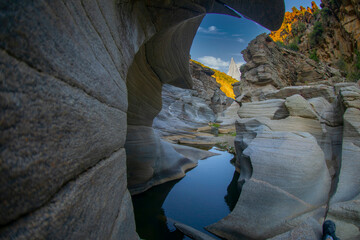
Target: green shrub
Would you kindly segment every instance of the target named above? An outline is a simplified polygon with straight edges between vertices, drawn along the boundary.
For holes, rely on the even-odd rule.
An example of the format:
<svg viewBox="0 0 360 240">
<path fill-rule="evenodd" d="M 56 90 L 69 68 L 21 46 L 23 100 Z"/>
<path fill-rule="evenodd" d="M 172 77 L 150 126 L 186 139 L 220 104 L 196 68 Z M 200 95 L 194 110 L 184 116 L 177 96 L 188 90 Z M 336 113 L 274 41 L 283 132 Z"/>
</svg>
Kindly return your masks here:
<svg viewBox="0 0 360 240">
<path fill-rule="evenodd" d="M 314 25 L 313 31 L 310 34 L 309 39 L 311 47 L 313 47 L 317 45 L 323 41 L 323 35 L 322 37 L 324 30 L 321 22 L 316 22 Z"/>
<path fill-rule="evenodd" d="M 297 44 L 301 43 L 300 37 L 298 36 L 296 36 L 293 41 L 293 42 Z"/>
<path fill-rule="evenodd" d="M 287 48 L 294 51 L 299 51 L 299 48 L 297 43 L 295 42 L 291 42 L 290 44 L 285 47 Z"/>
<path fill-rule="evenodd" d="M 347 66 L 346 63 L 343 58 L 340 58 L 336 63 L 336 65 L 340 70 L 345 71 L 347 70 Z"/>
<path fill-rule="evenodd" d="M 275 42 L 279 47 L 283 47 L 284 49 L 285 45 L 282 41 L 279 40 Z"/>
<path fill-rule="evenodd" d="M 220 126 L 220 124 L 216 123 L 209 123 L 209 126 L 216 128 L 219 128 Z"/>
<path fill-rule="evenodd" d="M 319 58 L 318 58 L 316 50 L 312 50 L 314 51 L 310 52 L 310 54 L 309 58 L 317 62 L 319 62 Z"/>
<path fill-rule="evenodd" d="M 305 23 L 301 22 L 299 22 L 298 27 L 298 31 L 300 34 L 304 32 L 306 30 L 306 26 Z"/>
<path fill-rule="evenodd" d="M 292 30 L 291 31 L 292 35 L 295 36 L 302 35 L 302 33 L 306 30 L 306 26 L 305 23 L 301 22 L 296 22 L 291 25 Z"/>
<path fill-rule="evenodd" d="M 320 12 L 320 9 L 317 9 L 313 14 L 316 19 L 319 14 Z"/>
<path fill-rule="evenodd" d="M 356 81 L 360 80 L 360 70 L 354 70 L 356 71 L 352 71 L 348 73 L 346 77 L 347 79 L 348 80 L 354 82 L 358 82 Z"/>
<path fill-rule="evenodd" d="M 329 8 L 325 7 L 323 8 L 322 8 L 320 12 L 323 19 L 324 20 L 326 20 L 331 14 L 331 10 Z"/>
</svg>

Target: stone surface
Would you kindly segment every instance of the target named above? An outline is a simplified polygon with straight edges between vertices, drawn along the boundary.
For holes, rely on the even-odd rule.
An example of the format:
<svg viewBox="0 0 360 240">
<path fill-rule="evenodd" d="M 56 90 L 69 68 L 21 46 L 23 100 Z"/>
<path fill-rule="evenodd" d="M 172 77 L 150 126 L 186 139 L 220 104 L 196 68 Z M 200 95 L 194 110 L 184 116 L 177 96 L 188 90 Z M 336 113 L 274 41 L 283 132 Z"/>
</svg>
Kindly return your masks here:
<svg viewBox="0 0 360 240">
<path fill-rule="evenodd" d="M 182 223 L 176 222 L 175 221 L 174 225 L 177 229 L 192 239 L 197 240 L 215 240 L 214 238 L 189 226 Z"/>
<path fill-rule="evenodd" d="M 297 86 L 285 87 L 277 91 L 271 93 L 265 94 L 264 99 L 284 99 L 291 96 L 295 94 L 298 94 L 307 99 L 318 97 L 322 97 L 326 99 L 327 101 L 331 103 L 335 100 L 336 96 L 335 95 L 332 87 L 324 85 L 314 85 L 310 86 Z"/>
<path fill-rule="evenodd" d="M 13 1 L 2 5 L 0 17 L 1 26 L 0 30 L 1 108 L 1 167 L 0 210 L 1 238 L 24 239 L 34 238 L 63 239 L 119 239 L 137 239 L 129 194 L 126 189 L 125 154 L 119 154 L 115 162 L 112 157 L 123 149 L 127 129 L 127 125 L 151 128 L 152 121 L 161 108 L 161 84 L 166 83 L 190 88 L 192 82 L 188 67 L 189 50 L 200 22 L 207 12 L 235 15 L 222 4 L 212 1 L 189 2 L 167 1 L 100 1 L 90 0 L 85 2 L 69 1 Z M 268 1 L 245 1 L 241 2 L 225 1 L 228 5 L 270 29 L 275 29 L 281 25 L 285 3 L 281 0 Z M 171 159 L 167 162 L 161 162 L 168 155 L 178 158 L 177 152 L 161 143 L 156 145 L 154 150 L 160 154 L 160 169 L 174 168 L 172 175 L 181 174 L 181 160 L 175 164 Z M 153 143 L 152 132 L 148 130 L 149 145 Z"/>
<path fill-rule="evenodd" d="M 341 77 L 339 71 L 321 63 L 317 63 L 311 59 L 304 55 L 278 46 L 267 34 L 261 34 L 251 41 L 246 49 L 242 51 L 244 59 L 247 63 L 241 67 L 241 80 L 250 84 L 251 85 L 260 85 L 270 84 L 278 88 L 297 85 L 306 85 L 310 83 L 314 83 L 326 80 L 333 77 Z"/>
<path fill-rule="evenodd" d="M 308 101 L 311 105 L 317 114 L 320 118 L 320 121 L 326 124 L 326 125 L 333 126 L 333 127 L 342 125 L 343 121 L 342 117 L 343 113 L 342 109 L 339 105 L 338 101 L 336 101 L 331 104 L 324 98 L 322 97 L 318 97 L 310 99 Z"/>
<path fill-rule="evenodd" d="M 344 86 L 346 87 L 341 87 L 339 91 L 341 101 L 346 108 L 356 108 L 360 110 L 360 88 L 356 86 Z"/>
<path fill-rule="evenodd" d="M 234 101 L 225 111 L 220 114 L 218 114 L 216 121 L 220 123 L 221 126 L 225 126 L 234 125 L 237 119 L 238 121 L 239 117 L 237 113 L 240 108 L 240 105 L 236 102 Z"/>
<path fill-rule="evenodd" d="M 288 120 L 269 120 L 264 124 L 256 119 L 249 119 L 246 124 L 237 126 L 237 136 L 235 142 L 237 157 L 236 165 L 240 171 L 239 184 L 243 184 L 240 197 L 233 211 L 225 218 L 206 228 L 212 232 L 227 239 L 236 239 L 243 235 L 256 239 L 270 238 L 289 231 L 296 226 L 313 218 L 318 222 L 324 217 L 326 211 L 323 207 L 327 202 L 331 184 L 330 176 L 326 164 L 325 155 L 314 136 L 306 132 L 295 131 L 293 128 L 302 128 L 293 123 L 291 132 L 279 122 Z M 275 122 L 280 125 L 271 125 L 270 122 Z"/>
<path fill-rule="evenodd" d="M 279 188 L 273 186 L 255 179 L 249 179 L 244 185 L 242 191 L 246 191 L 247 195 L 241 195 L 237 204 L 232 212 L 228 216 L 216 223 L 206 227 L 207 230 L 226 239 L 235 240 L 245 236 L 255 239 L 267 239 L 273 237 L 289 230 L 305 221 L 313 217 L 311 213 L 302 217 L 304 219 L 296 219 L 296 216 L 300 213 L 305 213 L 313 207 L 308 205 L 299 199 L 295 198 Z M 325 209 L 321 212 L 325 214 Z M 266 217 L 271 215 L 271 218 Z"/>
<path fill-rule="evenodd" d="M 339 177 L 339 181 L 337 185 L 337 189 L 335 194 L 331 200 L 331 204 L 339 202 L 349 201 L 355 197 L 360 194 L 360 176 L 358 173 L 360 170 L 360 110 L 353 108 L 348 108 L 344 115 L 344 125 L 343 136 L 342 153 L 341 168 Z"/>
<path fill-rule="evenodd" d="M 138 239 L 135 229 L 135 225 L 133 215 L 131 198 L 125 184 L 118 183 L 126 183 L 126 171 L 125 150 L 121 149 L 86 171 L 78 178 L 68 182 L 60 191 L 55 194 L 51 201 L 43 205 L 39 210 L 27 214 L 20 219 L 9 224 L 4 228 L 0 228 L 0 239 L 134 239 Z"/>
<path fill-rule="evenodd" d="M 321 239 L 322 235 L 322 231 L 321 226 L 315 219 L 309 217 L 308 221 L 304 222 L 297 226 L 293 229 L 292 230 L 277 236 L 269 239 L 270 240 L 294 240 L 317 239 Z"/>
<path fill-rule="evenodd" d="M 233 101 L 233 99 L 227 97 L 225 93 L 221 90 L 220 91 L 221 85 L 216 80 L 213 76 L 215 72 L 208 68 L 202 66 L 190 60 L 190 72 L 192 77 L 193 83 L 193 89 L 196 90 L 197 94 L 196 96 L 205 100 L 206 104 L 209 105 L 215 114 L 218 114 L 224 111 Z"/>
<path fill-rule="evenodd" d="M 196 162 L 199 160 L 205 159 L 209 157 L 219 155 L 219 154 L 208 151 L 203 150 L 196 148 L 191 147 L 177 144 L 172 144 L 172 146 L 175 150 L 176 151 L 185 157 L 195 162 Z"/>
<path fill-rule="evenodd" d="M 271 119 L 279 119 L 284 118 L 288 116 L 288 112 L 284 104 L 285 100 L 281 99 L 271 99 L 273 100 L 260 101 L 245 103 L 243 103 L 238 112 L 239 117 L 242 118 L 249 118 L 261 116 L 263 117 L 267 117 Z"/>
<path fill-rule="evenodd" d="M 286 98 L 285 105 L 289 112 L 291 116 L 296 116 L 306 118 L 314 119 L 318 119 L 318 117 L 316 113 L 311 106 L 309 102 L 304 99 L 301 95 L 297 94 L 295 94 L 290 97 Z"/>
<path fill-rule="evenodd" d="M 55 77 L 42 73 L 22 62 L 1 51 L 1 71 L 4 77 L 1 83 L 2 94 L 1 99 L 2 110 L 1 115 L 2 128 L 1 135 L 1 149 L 0 192 L 0 223 L 4 224 L 28 212 L 36 209 L 45 203 L 65 184 L 88 168 L 92 167 L 102 159 L 109 157 L 113 151 L 118 149 L 124 144 L 126 131 L 126 113 L 119 109 L 110 106 L 99 101 L 82 90 L 72 86 Z"/>
<path fill-rule="evenodd" d="M 215 121 L 216 117 L 213 111 L 206 102 L 203 98 L 197 97 L 197 92 L 193 90 L 186 89 L 182 89 L 169 85 L 164 85 L 162 93 L 162 108 L 160 112 L 154 120 L 153 125 L 154 128 L 161 131 L 162 134 L 172 134 L 177 133 L 199 127 L 209 123 Z"/>
<path fill-rule="evenodd" d="M 128 131 L 127 140 L 125 146 L 127 154 L 127 165 L 128 187 L 131 194 L 137 194 L 143 192 L 151 187 L 162 183 L 168 181 L 180 178 L 184 176 L 186 170 L 196 166 L 197 162 L 187 158 L 175 151 L 171 144 L 163 140 L 157 135 L 152 127 L 140 126 L 128 126 Z"/>
</svg>

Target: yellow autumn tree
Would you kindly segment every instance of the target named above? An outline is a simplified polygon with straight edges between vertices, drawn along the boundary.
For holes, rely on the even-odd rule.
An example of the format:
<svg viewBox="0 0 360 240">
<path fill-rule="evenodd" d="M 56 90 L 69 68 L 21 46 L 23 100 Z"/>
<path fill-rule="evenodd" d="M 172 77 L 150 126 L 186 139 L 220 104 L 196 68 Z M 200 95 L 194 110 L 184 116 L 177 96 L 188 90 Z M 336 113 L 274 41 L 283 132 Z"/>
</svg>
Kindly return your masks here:
<svg viewBox="0 0 360 240">
<path fill-rule="evenodd" d="M 216 79 L 217 83 L 218 83 L 221 85 L 220 90 L 224 92 L 228 98 L 229 97 L 235 99 L 235 95 L 234 93 L 232 84 L 236 82 L 238 82 L 239 81 L 226 74 L 215 69 L 209 68 L 212 70 L 215 72 L 212 76 L 213 77 Z M 191 61 L 203 67 L 210 68 L 206 66 L 201 63 L 191 59 Z"/>
</svg>

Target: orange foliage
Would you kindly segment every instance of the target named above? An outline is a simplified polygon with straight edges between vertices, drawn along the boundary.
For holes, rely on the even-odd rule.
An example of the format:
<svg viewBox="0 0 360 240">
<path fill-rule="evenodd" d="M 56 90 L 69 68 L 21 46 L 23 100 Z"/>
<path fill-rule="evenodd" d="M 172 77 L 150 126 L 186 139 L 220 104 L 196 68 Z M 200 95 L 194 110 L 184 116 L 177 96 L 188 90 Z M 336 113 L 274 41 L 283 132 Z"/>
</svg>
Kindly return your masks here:
<svg viewBox="0 0 360 240">
<path fill-rule="evenodd" d="M 222 90 L 226 95 L 228 97 L 235 99 L 235 95 L 234 93 L 232 84 L 236 82 L 238 82 L 239 81 L 226 74 L 215 69 L 209 68 L 212 70 L 215 72 L 214 75 L 212 75 L 220 85 L 221 85 L 220 90 Z M 191 61 L 203 67 L 210 68 L 206 66 L 201 63 L 191 59 Z"/>
<path fill-rule="evenodd" d="M 312 6 L 311 8 L 307 7 L 305 10 L 305 8 L 301 6 L 299 11 L 296 7 L 292 7 L 292 12 L 286 12 L 285 15 L 283 23 L 280 29 L 276 31 L 271 31 L 270 36 L 275 42 L 277 41 L 286 42 L 286 40 L 291 34 L 292 28 L 292 24 L 299 21 L 305 21 L 314 15 L 315 12 L 319 9 L 315 2 L 313 1 L 311 2 Z"/>
</svg>

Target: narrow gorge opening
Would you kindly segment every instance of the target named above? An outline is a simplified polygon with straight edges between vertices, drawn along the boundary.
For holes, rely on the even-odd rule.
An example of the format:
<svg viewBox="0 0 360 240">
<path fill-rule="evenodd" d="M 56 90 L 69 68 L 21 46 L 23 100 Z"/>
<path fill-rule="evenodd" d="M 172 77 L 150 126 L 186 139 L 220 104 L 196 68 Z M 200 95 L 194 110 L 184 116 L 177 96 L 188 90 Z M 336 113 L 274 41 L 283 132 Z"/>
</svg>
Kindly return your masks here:
<svg viewBox="0 0 360 240">
<path fill-rule="evenodd" d="M 231 77 L 221 71 L 210 68 L 190 58 L 190 54 L 180 53 L 182 58 L 186 59 L 187 66 L 172 66 L 176 71 L 171 75 L 163 71 L 162 62 L 173 61 L 172 55 L 165 51 L 167 46 L 161 45 L 160 49 L 165 52 L 159 59 L 151 58 L 160 39 L 168 41 L 187 35 L 186 39 L 181 41 L 182 46 L 189 52 L 193 36 L 201 30 L 194 30 L 193 25 L 199 25 L 204 15 L 184 22 L 173 27 L 159 36 L 155 36 L 140 47 L 129 70 L 127 78 L 128 100 L 128 121 L 126 141 L 128 188 L 132 194 L 137 230 L 142 239 L 187 239 L 186 235 L 175 228 L 174 223 L 182 223 L 192 227 L 206 234 L 211 234 L 203 228 L 214 223 L 228 215 L 237 203 L 241 188 L 238 183 L 239 174 L 235 169 L 234 149 L 235 127 L 239 105 L 234 99 L 233 84 L 239 80 Z M 174 49 L 178 47 L 176 43 L 166 43 Z M 185 80 L 188 73 L 191 80 Z M 240 76 L 239 66 L 235 67 Z M 165 81 L 159 76 L 166 76 Z M 223 39 L 220 33 L 219 40 Z M 225 18 L 230 16 L 219 16 Z M 218 239 L 215 235 L 211 237 Z M 217 27 L 222 28 L 221 24 Z"/>
<path fill-rule="evenodd" d="M 180 56 L 190 64 L 191 80 L 185 78 L 183 65 L 172 65 L 175 75 L 163 72 L 164 58 L 155 59 L 151 57 L 159 42 L 184 36 L 187 28 L 200 23 L 203 16 L 180 24 L 152 39 L 141 48 L 129 70 L 128 81 L 129 98 L 128 133 L 126 147 L 129 151 L 128 164 L 129 189 L 132 193 L 139 236 L 146 239 L 187 239 L 186 235 L 197 234 L 207 236 L 242 239 L 270 237 L 281 234 L 292 234 L 294 230 L 282 222 L 285 217 L 290 222 L 303 222 L 301 228 L 308 228 L 309 238 L 320 235 L 320 224 L 327 216 L 332 196 L 335 200 L 339 180 L 342 154 L 342 103 L 335 86 L 322 85 L 329 77 L 338 82 L 342 74 L 329 66 L 319 64 L 289 48 L 273 41 L 274 35 L 263 34 L 256 37 L 242 53 L 245 61 L 241 68 L 242 82 L 230 82 L 232 94 L 236 101 L 227 99 L 216 80 L 210 80 L 212 76 L 220 78 L 217 71 L 189 58 L 186 53 Z M 205 147 L 221 146 L 238 154 L 230 165 L 225 153 L 213 148 L 210 152 L 220 153 L 226 164 L 212 165 L 219 171 L 228 168 L 227 177 L 220 181 L 224 174 L 218 178 L 208 169 L 216 158 L 176 144 Z M 302 15 L 310 28 L 316 18 L 317 7 L 313 3 L 312 8 L 301 8 L 298 14 L 294 9 L 292 19 Z M 220 42 L 223 36 L 222 25 L 198 29 L 203 33 L 214 33 Z M 155 98 L 136 99 L 138 88 L 156 90 Z M 218 180 L 217 184 L 222 190 L 215 191 L 204 174 L 204 170 Z M 170 45 L 172 50 L 180 46 L 176 43 L 160 46 L 165 49 Z M 192 198 L 186 188 L 192 188 L 198 197 Z M 214 60 L 221 63 L 221 59 L 206 57 L 195 60 Z M 195 167 L 201 158 L 206 159 L 183 177 L 186 171 Z M 197 189 L 196 178 L 201 179 L 198 184 L 210 184 Z M 191 89 L 186 90 L 175 88 L 180 84 Z M 184 43 L 189 51 L 191 41 L 187 39 Z M 220 131 L 221 141 L 214 136 L 219 134 L 212 131 Z M 139 180 L 133 186 L 132 175 Z M 206 192 L 213 189 L 213 198 Z M 264 227 L 258 228 L 257 220 L 261 222 Z M 236 34 L 238 42 L 245 41 Z M 236 136 L 235 145 L 229 143 Z M 264 216 L 265 220 L 259 220 L 258 216 Z M 234 122 L 238 121 L 235 132 Z M 166 56 L 171 61 L 171 54 Z M 132 172 L 131 167 L 139 173 Z"/>
<path fill-rule="evenodd" d="M 153 190 L 157 192 L 156 209 L 140 208 L 150 200 L 137 199 L 140 213 L 149 210 L 149 215 L 139 219 L 160 222 L 158 226 L 166 237 L 182 238 L 184 234 L 209 239 L 211 235 L 202 229 L 210 220 L 208 208 L 221 209 L 218 216 L 229 214 L 206 228 L 210 233 L 225 239 L 239 239 L 245 236 L 251 239 L 321 239 L 323 222 L 328 231 L 336 223 L 337 235 L 343 240 L 360 239 L 360 123 L 360 33 L 359 5 L 356 1 L 322 0 L 320 8 L 309 1 L 308 7 L 288 8 L 282 0 L 185 0 L 132 0 L 83 0 L 78 1 L 3 1 L 0 5 L 0 97 L 1 101 L 0 170 L 0 239 L 115 239 L 138 240 L 131 196 L 150 195 Z M 235 102 L 228 101 L 211 75 L 221 78 L 216 71 L 196 62 L 222 64 L 231 59 L 212 55 L 191 53 L 194 61 L 188 62 L 191 44 L 203 17 L 209 12 L 237 16 L 236 12 L 276 32 L 253 36 L 243 54 L 245 63 L 241 68 L 241 82 L 233 84 Z M 176 189 L 187 190 L 198 184 L 196 193 L 203 199 L 186 213 L 182 199 L 189 195 Z M 200 220 L 191 216 L 204 206 L 207 215 L 193 227 L 176 221 L 184 219 Z M 225 31 L 213 23 L 199 29 L 204 34 L 217 34 L 223 39 Z M 234 172 L 234 166 L 229 163 L 232 155 L 217 149 L 206 151 L 188 146 L 200 146 L 206 150 L 219 143 L 216 147 L 236 153 L 235 167 L 240 176 Z M 186 171 L 196 166 L 199 159 L 205 159 L 181 181 L 171 182 L 184 176 Z M 233 124 L 233 119 L 237 120 L 235 130 L 223 126 Z M 167 202 L 166 196 L 176 201 L 161 209 Z M 217 197 L 208 201 L 211 196 L 200 190 L 210 191 Z M 238 44 L 245 40 L 234 32 Z M 172 233 L 175 225 L 183 234 Z M 207 51 L 217 49 L 211 45 Z M 200 179 L 200 184 L 190 179 Z M 152 227 L 143 230 L 151 232 Z"/>
</svg>

